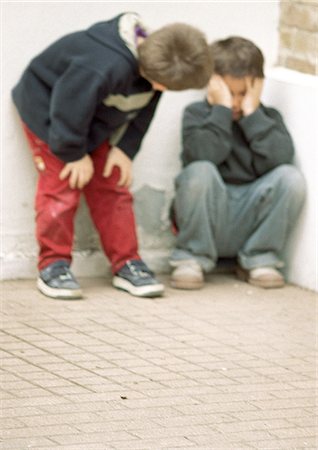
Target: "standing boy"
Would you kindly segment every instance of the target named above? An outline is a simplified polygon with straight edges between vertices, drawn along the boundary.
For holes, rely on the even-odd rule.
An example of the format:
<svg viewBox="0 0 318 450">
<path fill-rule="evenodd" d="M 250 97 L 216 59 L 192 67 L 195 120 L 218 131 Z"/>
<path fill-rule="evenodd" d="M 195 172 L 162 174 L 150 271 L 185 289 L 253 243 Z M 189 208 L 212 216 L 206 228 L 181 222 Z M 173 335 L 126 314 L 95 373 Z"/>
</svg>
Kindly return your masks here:
<svg viewBox="0 0 318 450">
<path fill-rule="evenodd" d="M 32 149 L 39 176 L 36 198 L 36 233 L 39 244 L 39 276 L 37 284 L 41 293 L 54 298 L 80 298 L 83 292 L 70 269 L 74 229 L 74 217 L 82 192 L 85 197 L 104 250 L 111 263 L 113 274 L 113 285 L 136 296 L 160 296 L 163 292 L 163 285 L 157 281 L 138 253 L 132 197 L 128 189 L 132 175 L 132 159 L 136 154 L 152 119 L 162 91 L 166 89 L 177 90 L 202 87 L 207 83 L 211 69 L 209 49 L 203 34 L 193 27 L 183 24 L 172 24 L 152 33 L 148 32 L 137 13 L 125 13 L 105 22 L 100 22 L 83 31 L 73 33 L 59 39 L 31 61 L 13 91 L 13 99 L 21 117 L 26 134 Z"/>
<path fill-rule="evenodd" d="M 305 183 L 302 175 L 292 163 L 294 152 L 292 140 L 279 111 L 261 104 L 260 100 L 264 78 L 263 69 L 264 60 L 261 51 L 249 40 L 239 37 L 231 37 L 215 42 L 211 47 L 214 64 L 214 74 L 209 80 L 206 100 L 189 105 L 184 112 L 183 123 L 183 150 L 182 154 L 183 170 L 176 180 L 176 196 L 173 207 L 177 229 L 176 247 L 171 256 L 171 265 L 174 269 L 171 278 L 171 283 L 174 288 L 193 289 L 203 287 L 204 273 L 212 271 L 219 257 L 229 258 L 238 257 L 237 274 L 253 285 L 265 288 L 283 287 L 285 281 L 279 269 L 284 266 L 281 256 L 287 237 L 300 212 L 305 193 Z"/>
</svg>

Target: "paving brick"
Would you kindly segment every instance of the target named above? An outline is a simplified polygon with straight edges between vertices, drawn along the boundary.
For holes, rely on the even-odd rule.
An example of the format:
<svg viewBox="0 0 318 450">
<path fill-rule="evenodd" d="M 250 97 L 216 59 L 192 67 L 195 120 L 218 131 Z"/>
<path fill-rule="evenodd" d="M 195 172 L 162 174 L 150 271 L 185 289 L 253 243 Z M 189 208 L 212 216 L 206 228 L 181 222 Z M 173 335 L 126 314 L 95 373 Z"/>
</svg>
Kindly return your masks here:
<svg viewBox="0 0 318 450">
<path fill-rule="evenodd" d="M 66 445 L 43 446 L 39 447 L 39 450 L 109 450 L 116 448 L 107 444 L 107 449 L 106 448 L 104 443 L 98 443 L 88 444 L 86 443 L 82 445 L 81 444 L 69 445 L 64 446 Z"/>
<path fill-rule="evenodd" d="M 134 435 L 142 439 L 153 439 L 157 438 L 158 439 L 171 437 L 175 436 L 176 437 L 183 437 L 187 439 L 191 436 L 199 435 L 203 435 L 213 433 L 210 427 L 205 425 L 198 425 L 192 426 L 190 425 L 186 427 L 181 426 L 179 427 L 165 427 L 155 426 L 151 429 L 135 430 L 130 430 Z"/>
<path fill-rule="evenodd" d="M 228 450 L 242 450 L 248 448 L 256 448 L 244 443 L 230 442 L 225 436 L 219 433 L 215 432 L 208 435 L 194 436 L 190 436 L 189 439 L 191 442 L 195 444 L 195 450 L 197 447 L 202 445 L 205 450 L 217 450 L 221 449 Z"/>
<path fill-rule="evenodd" d="M 161 386 L 164 386 L 178 389 L 179 388 L 194 386 L 201 386 L 203 385 L 197 381 L 199 380 L 195 380 L 183 377 L 183 378 L 176 380 L 175 379 L 171 380 L 163 380 L 160 382 Z"/>
<path fill-rule="evenodd" d="M 47 397 L 51 394 L 48 390 L 33 386 L 32 388 L 26 389 L 18 389 L 14 391 L 16 397 L 23 399 L 26 398 L 34 398 L 32 399 L 39 397 Z"/>
<path fill-rule="evenodd" d="M 268 420 L 248 421 L 240 421 L 228 423 L 220 423 L 215 425 L 215 429 L 223 433 L 229 433 L 245 431 L 260 431 L 265 430 L 269 431 L 284 428 L 293 427 L 293 425 L 287 421 L 283 419 L 272 419 Z"/>
<path fill-rule="evenodd" d="M 247 441 L 250 442 L 256 442 L 257 446 L 258 441 L 263 440 L 269 440 L 274 439 L 273 435 L 271 434 L 267 431 L 261 431 L 251 430 L 253 431 L 249 431 L 231 432 L 226 434 L 226 439 L 230 441 L 238 443 Z"/>
<path fill-rule="evenodd" d="M 215 426 L 217 424 L 222 423 L 230 425 L 233 424 L 234 420 L 230 415 L 219 413 L 214 414 L 194 415 L 179 416 L 173 417 L 156 417 L 151 420 L 156 423 L 162 426 L 167 427 L 174 427 L 192 425 L 211 425 Z"/>
<path fill-rule="evenodd" d="M 295 425 L 300 427 L 313 426 L 317 427 L 318 425 L 318 418 L 317 416 L 313 416 L 309 417 L 307 416 L 305 417 L 293 417 L 288 419 L 289 422 Z M 318 433 L 318 427 L 317 429 L 317 435 Z"/>
<path fill-rule="evenodd" d="M 273 399 L 273 395 L 270 393 L 262 391 L 257 392 L 253 392 L 235 393 L 225 393 L 215 392 L 211 394 L 207 393 L 204 397 L 204 401 L 209 403 L 213 403 L 218 402 L 216 403 L 242 402 L 246 402 L 254 400 L 266 400 Z M 201 398 L 194 394 L 193 397 L 199 399 Z"/>
<path fill-rule="evenodd" d="M 125 402 L 125 406 L 128 408 L 147 408 L 167 406 L 186 405 L 194 405 L 198 402 L 190 397 L 184 396 L 177 396 L 179 397 L 173 396 L 174 397 L 168 397 L 148 398 L 132 400 L 128 399 Z"/>
<path fill-rule="evenodd" d="M 33 389 L 35 386 L 27 381 L 19 379 L 15 377 L 15 380 L 10 382 L 11 381 L 1 383 L 1 388 L 8 391 L 27 389 Z"/>
<path fill-rule="evenodd" d="M 278 450 L 283 449 L 281 450 L 291 449 L 295 450 L 304 449 L 317 450 L 318 446 L 318 440 L 315 438 L 293 439 L 285 439 L 279 440 L 276 438 L 272 441 L 267 440 L 265 441 L 258 441 L 257 444 L 259 449 Z"/>
<path fill-rule="evenodd" d="M 291 389 L 287 389 L 289 390 L 278 390 L 272 391 L 272 395 L 277 398 L 283 399 L 288 398 L 296 399 L 297 398 L 309 398 L 312 394 L 312 389 L 301 389 L 297 390 Z"/>
<path fill-rule="evenodd" d="M 29 416 L 21 418 L 24 424 L 29 427 L 41 427 L 50 425 L 69 424 L 67 425 L 74 424 L 75 426 L 79 423 L 83 423 L 87 424 L 98 421 L 99 417 L 98 415 L 91 413 L 87 413 L 85 412 L 81 413 L 71 412 L 73 413 L 49 414 L 44 414 Z"/>
<path fill-rule="evenodd" d="M 295 426 L 287 428 L 282 428 L 277 430 L 273 430 L 271 431 L 274 436 L 276 436 L 281 439 L 282 438 L 292 438 L 297 437 L 295 438 L 304 437 L 314 437 L 318 435 L 318 431 L 316 426 L 308 427 L 310 426 L 300 427 L 293 427 Z"/>
<path fill-rule="evenodd" d="M 242 402 L 229 402 L 227 403 L 209 403 L 205 404 L 181 405 L 175 405 L 174 408 L 184 414 L 201 414 L 219 412 L 228 412 L 233 413 L 241 411 L 246 412 L 256 410 L 256 407 L 248 403 Z"/>
<path fill-rule="evenodd" d="M 59 414 L 75 412 L 98 412 L 109 411 L 110 407 L 109 402 L 101 401 L 94 402 L 85 402 L 81 403 L 77 402 L 69 403 L 60 403 L 53 405 L 41 405 L 41 411 L 51 414 Z"/>
<path fill-rule="evenodd" d="M 5 391 L 1 389 L 0 392 L 0 396 L 1 400 L 6 399 L 11 399 L 16 398 L 13 394 L 8 391 Z"/>
<path fill-rule="evenodd" d="M 190 448 L 195 448 L 195 450 L 207 450 L 207 448 L 206 447 L 202 448 L 204 447 L 197 447 L 197 446 L 193 444 L 192 447 L 186 446 L 188 447 L 179 447 L 181 446 L 175 447 L 169 447 L 169 450 L 189 450 L 189 448 L 192 449 Z"/>
<path fill-rule="evenodd" d="M 147 392 L 150 390 L 162 390 L 165 386 L 166 383 L 170 381 L 170 380 L 162 382 L 150 381 L 144 381 L 129 383 L 125 383 L 126 386 L 130 386 L 137 390 L 141 392 Z"/>
<path fill-rule="evenodd" d="M 52 441 L 49 439 L 42 437 L 32 437 L 30 438 L 13 438 L 9 440 L 2 441 L 1 444 L 1 450 L 22 450 L 31 448 L 38 449 L 42 448 L 44 446 L 52 445 Z"/>
<path fill-rule="evenodd" d="M 202 399 L 207 400 L 208 396 L 218 395 L 220 392 L 219 390 L 213 387 L 209 386 L 189 386 L 191 387 L 171 388 L 150 390 L 144 391 L 147 396 L 152 397 L 156 397 L 179 396 L 190 396 L 193 398 L 198 398 L 198 400 Z"/>
<path fill-rule="evenodd" d="M 142 418 L 149 418 L 153 420 L 153 418 L 168 418 L 180 416 L 179 415 L 178 411 L 170 407 L 154 407 L 154 408 L 126 410 L 123 409 L 110 411 L 105 409 L 102 411 L 98 411 L 98 414 L 103 417 L 107 420 L 132 420 Z"/>
<path fill-rule="evenodd" d="M 301 416 L 305 420 L 311 416 L 311 413 L 305 409 L 296 407 L 294 408 L 275 409 L 257 410 L 253 411 L 237 412 L 232 412 L 232 415 L 236 417 L 241 420 L 252 420 L 250 421 L 257 420 L 269 419 L 292 418 L 301 418 Z"/>
<path fill-rule="evenodd" d="M 315 398 L 309 397 L 304 397 L 306 398 L 301 398 L 275 399 L 267 401 L 252 401 L 251 403 L 258 408 L 263 409 L 282 409 L 299 407 L 300 408 L 304 408 L 308 406 L 314 406 L 315 402 Z"/>
<path fill-rule="evenodd" d="M 275 383 L 269 382 L 267 383 L 245 384 L 233 384 L 220 387 L 219 389 L 225 392 L 239 393 L 252 392 L 263 392 L 263 391 L 267 392 L 288 391 L 295 392 L 295 389 L 291 385 L 280 383 Z"/>
<path fill-rule="evenodd" d="M 89 444 L 98 443 L 106 443 L 114 441 L 124 441 L 129 440 L 131 441 L 135 438 L 131 434 L 124 431 L 112 432 L 106 431 L 108 432 L 94 433 L 89 433 L 81 432 L 76 434 L 54 435 L 54 439 L 58 444 L 68 445 L 73 444 L 81 444 L 85 443 Z M 49 436 L 52 440 L 53 436 Z"/>
<path fill-rule="evenodd" d="M 68 401 L 64 399 L 63 398 L 51 395 L 49 396 L 44 396 L 32 398 L 27 397 L 27 398 L 18 398 L 3 400 L 1 403 L 2 408 L 18 408 L 32 406 L 42 406 L 56 404 L 66 403 Z"/>
<path fill-rule="evenodd" d="M 9 418 L 0 417 L 0 430 L 15 428 L 22 427 L 24 426 L 23 422 L 20 420 Z"/>
<path fill-rule="evenodd" d="M 42 410 L 37 408 L 26 406 L 28 407 L 23 407 L 5 408 L 1 408 L 1 414 L 3 418 L 21 418 L 22 422 L 24 417 L 30 416 L 37 415 L 41 414 Z"/>
<path fill-rule="evenodd" d="M 130 431 L 134 436 L 138 434 L 136 433 L 141 430 L 151 430 L 156 429 L 156 423 L 146 418 L 141 418 L 137 419 L 127 420 L 106 421 L 99 417 L 99 421 L 95 421 L 94 423 L 82 423 L 77 425 L 77 430 L 83 431 L 87 433 L 94 432 L 99 432 L 108 431 L 112 432 L 117 431 Z"/>
<path fill-rule="evenodd" d="M 70 381 L 53 375 L 49 376 L 51 374 L 41 374 L 41 378 L 36 378 L 33 382 L 40 386 L 44 388 L 46 388 L 51 392 L 56 392 L 56 389 L 61 388 L 68 388 L 77 387 L 77 385 Z"/>
<path fill-rule="evenodd" d="M 52 436 L 75 433 L 78 430 L 68 425 L 59 425 L 58 426 L 54 425 L 48 425 L 40 427 L 29 427 L 17 428 L 10 430 L 4 430 L 3 435 L 3 439 L 15 438 L 13 439 L 20 438 L 31 437 L 31 438 L 39 436 Z"/>
<path fill-rule="evenodd" d="M 119 442 L 113 441 L 112 444 L 116 449 L 121 450 L 127 450 L 125 449 L 135 450 L 170 449 L 175 447 L 178 448 L 185 448 L 187 449 L 193 447 L 193 442 L 187 439 L 176 437 L 171 438 L 153 439 L 146 439 L 135 441 L 130 441 L 125 442 L 121 441 Z"/>
</svg>

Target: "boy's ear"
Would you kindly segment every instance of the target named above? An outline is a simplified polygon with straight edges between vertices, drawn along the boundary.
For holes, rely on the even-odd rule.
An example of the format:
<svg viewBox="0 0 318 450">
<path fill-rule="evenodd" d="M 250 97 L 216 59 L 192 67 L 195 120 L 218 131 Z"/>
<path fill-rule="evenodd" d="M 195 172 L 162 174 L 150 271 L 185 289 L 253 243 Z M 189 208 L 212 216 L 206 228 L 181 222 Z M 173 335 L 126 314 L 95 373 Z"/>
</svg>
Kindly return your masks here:
<svg viewBox="0 0 318 450">
<path fill-rule="evenodd" d="M 162 92 L 167 90 L 168 88 L 160 83 L 153 81 L 146 77 L 146 76 L 142 68 L 140 67 L 139 66 L 139 71 L 141 76 L 149 81 L 149 82 L 152 86 L 153 90 L 161 91 Z"/>
<path fill-rule="evenodd" d="M 159 91 L 163 92 L 167 90 L 167 87 L 163 85 L 160 83 L 155 82 L 151 82 L 152 86 L 153 89 Z"/>
</svg>

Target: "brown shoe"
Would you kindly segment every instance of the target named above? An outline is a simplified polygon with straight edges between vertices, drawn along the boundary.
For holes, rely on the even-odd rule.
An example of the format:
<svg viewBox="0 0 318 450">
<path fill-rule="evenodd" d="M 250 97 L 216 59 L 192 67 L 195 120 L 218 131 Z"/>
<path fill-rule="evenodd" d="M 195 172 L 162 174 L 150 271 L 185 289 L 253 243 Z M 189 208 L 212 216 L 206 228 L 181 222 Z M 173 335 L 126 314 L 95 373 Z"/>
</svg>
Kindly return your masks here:
<svg viewBox="0 0 318 450">
<path fill-rule="evenodd" d="M 200 265 L 193 259 L 187 260 L 176 263 L 177 266 L 172 273 L 170 283 L 172 287 L 178 289 L 182 289 L 193 290 L 202 288 L 204 284 L 204 278 L 202 269 Z"/>
<path fill-rule="evenodd" d="M 285 283 L 284 279 L 281 273 L 276 269 L 272 267 L 261 267 L 248 270 L 241 268 L 243 267 L 238 267 L 236 270 L 237 275 L 240 280 L 245 281 L 252 285 L 266 289 L 283 287 Z"/>
</svg>

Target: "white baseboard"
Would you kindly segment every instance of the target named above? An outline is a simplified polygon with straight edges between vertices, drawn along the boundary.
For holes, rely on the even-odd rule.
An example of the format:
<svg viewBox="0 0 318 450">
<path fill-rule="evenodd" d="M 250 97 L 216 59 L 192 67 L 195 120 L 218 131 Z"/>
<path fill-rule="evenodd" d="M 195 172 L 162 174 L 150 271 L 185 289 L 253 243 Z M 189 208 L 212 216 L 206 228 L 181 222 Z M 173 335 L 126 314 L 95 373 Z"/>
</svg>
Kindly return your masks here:
<svg viewBox="0 0 318 450">
<path fill-rule="evenodd" d="M 93 252 L 74 252 L 72 266 L 72 270 L 77 277 L 102 277 L 111 275 L 110 265 L 104 255 L 100 250 Z M 29 255 L 30 256 L 16 254 L 6 256 L 1 259 L 0 280 L 21 279 L 25 279 L 36 278 L 37 274 L 37 257 Z M 140 252 L 142 257 L 151 269 L 157 273 L 168 273 L 169 270 L 168 261 L 169 250 L 145 250 Z"/>
</svg>

